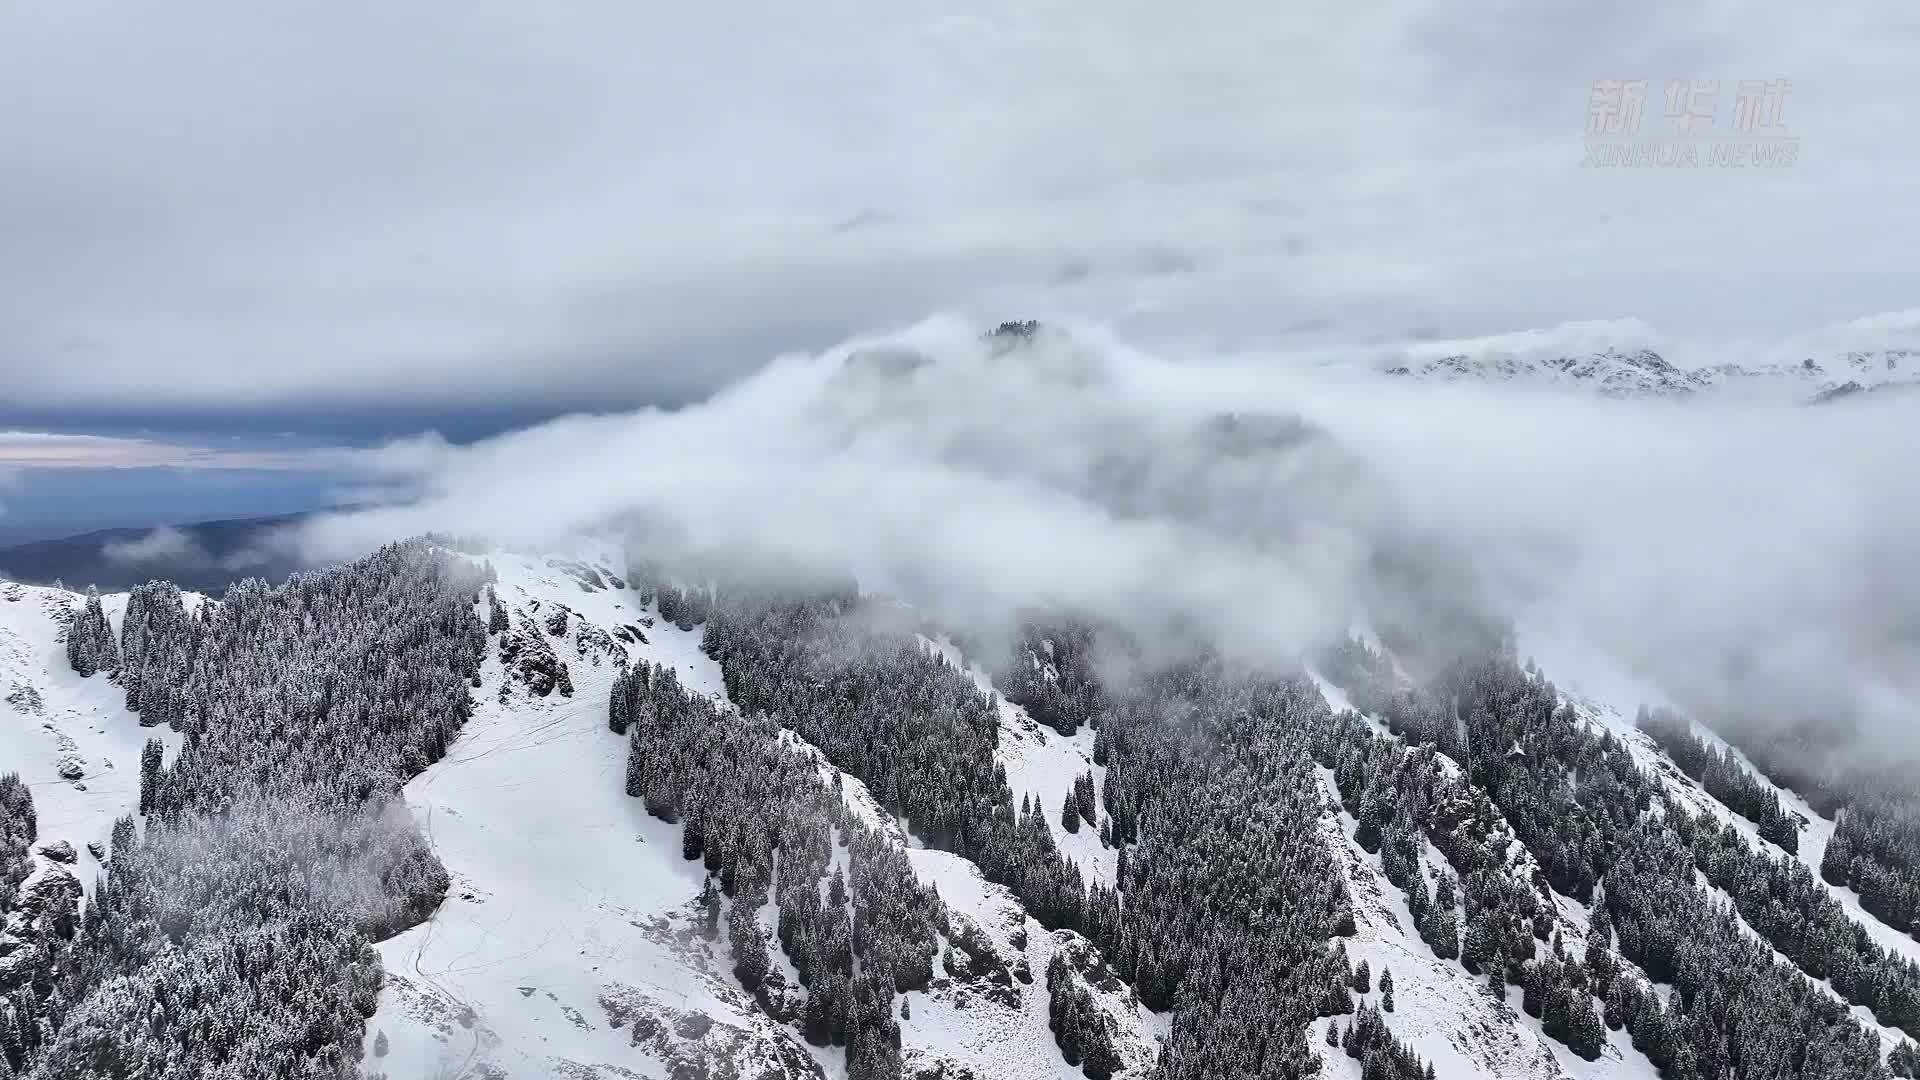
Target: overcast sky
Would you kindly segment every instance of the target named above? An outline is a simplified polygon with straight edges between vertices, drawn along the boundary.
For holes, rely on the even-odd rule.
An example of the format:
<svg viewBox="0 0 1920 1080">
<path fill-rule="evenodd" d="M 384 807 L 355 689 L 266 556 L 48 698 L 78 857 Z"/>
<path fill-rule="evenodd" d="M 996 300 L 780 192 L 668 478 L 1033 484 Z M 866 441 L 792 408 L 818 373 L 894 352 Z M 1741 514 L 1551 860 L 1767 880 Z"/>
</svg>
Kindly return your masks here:
<svg viewBox="0 0 1920 1080">
<path fill-rule="evenodd" d="M 948 309 L 977 316 L 1066 315 L 1109 321 L 1131 335 L 1263 344 L 1476 335 L 1584 319 L 1639 318 L 1669 334 L 1759 338 L 1914 305 L 1920 211 L 1920 10 L 1909 3 L 1498 3 L 1060 4 L 990 0 L 959 16 L 913 0 L 707 5 L 303 2 L 266 5 L 215 0 L 139 5 L 70 0 L 0 7 L 0 425 L 40 431 L 155 426 L 388 434 L 425 426 L 471 435 L 570 409 L 688 400 L 774 356 Z M 1641 135 L 1664 136 L 1668 80 L 1719 79 L 1712 133 L 1731 134 L 1739 81 L 1790 79 L 1780 119 L 1800 141 L 1792 168 L 1583 168 L 1594 81 L 1646 79 Z"/>
</svg>

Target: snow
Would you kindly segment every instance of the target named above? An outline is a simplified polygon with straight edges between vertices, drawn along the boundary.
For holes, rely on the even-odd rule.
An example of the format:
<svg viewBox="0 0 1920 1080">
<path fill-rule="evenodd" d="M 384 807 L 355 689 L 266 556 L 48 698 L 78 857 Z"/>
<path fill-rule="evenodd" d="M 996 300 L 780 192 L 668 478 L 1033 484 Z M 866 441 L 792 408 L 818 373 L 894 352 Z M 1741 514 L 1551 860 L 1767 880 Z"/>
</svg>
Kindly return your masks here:
<svg viewBox="0 0 1920 1080">
<path fill-rule="evenodd" d="M 1374 975 L 1374 992 L 1364 998 L 1378 1004 L 1378 979 L 1383 968 L 1394 974 L 1396 1011 L 1385 1018 L 1395 1037 L 1408 1044 L 1442 1076 L 1505 1079 L 1562 1077 L 1551 1050 L 1538 1038 L 1521 1032 L 1487 994 L 1482 984 L 1455 961 L 1440 960 L 1418 936 L 1403 894 L 1387 881 L 1377 856 L 1367 854 L 1353 839 L 1358 823 L 1342 810 L 1329 810 L 1322 815 L 1320 830 L 1347 881 L 1355 910 L 1356 935 L 1344 941 L 1350 961 L 1366 960 Z M 1332 1075 L 1358 1075 L 1358 1064 L 1324 1042 L 1328 1018 L 1314 1022 L 1311 1043 L 1320 1049 Z M 1337 805 L 1337 791 L 1330 770 L 1318 768 L 1328 798 Z M 1338 1017 L 1343 1027 L 1350 1017 Z"/>
<path fill-rule="evenodd" d="M 1045 971 L 1055 951 L 1085 940 L 1067 930 L 1052 935 L 1026 915 L 1008 889 L 987 882 L 971 862 L 949 853 L 917 848 L 909 854 L 918 877 L 933 884 L 948 907 L 974 921 L 1004 957 L 1025 956 L 1034 981 L 1029 985 L 1013 984 L 1020 992 L 1020 1010 L 1010 1010 L 962 986 L 909 994 L 912 1016 L 901 1022 L 903 1045 L 919 1060 L 951 1059 L 974 1069 L 982 1077 L 997 1080 L 1066 1080 L 1082 1076 L 1078 1067 L 1065 1064 L 1049 1030 Z M 1117 1048 L 1128 1065 L 1122 1076 L 1137 1076 L 1152 1064 L 1165 1023 L 1137 1003 L 1129 989 L 1103 991 L 1093 986 L 1096 998 L 1118 1026 Z M 1014 931 L 1024 934 L 1025 949 L 1016 947 Z"/>
<path fill-rule="evenodd" d="M 641 1001 L 685 1013 L 702 1012 L 717 1022 L 706 1043 L 739 1036 L 751 1056 L 767 1057 L 781 1046 L 805 1058 L 798 1039 L 785 1037 L 733 983 L 723 948 L 678 940 L 671 921 L 698 897 L 702 879 L 698 864 L 681 860 L 678 829 L 651 818 L 624 791 L 625 741 L 607 727 L 606 710 L 615 664 L 595 666 L 563 643 L 557 646 L 572 670 L 575 694 L 531 700 L 518 689 L 503 706 L 496 697 L 502 674 L 496 655 L 485 660 L 477 709 L 448 755 L 406 786 L 406 798 L 455 882 L 446 901 L 431 920 L 378 945 L 390 977 L 368 1029 L 368 1066 L 397 1078 L 505 1075 L 668 1076 L 664 1063 L 633 1043 L 633 1022 L 619 1017 L 620 1002 Z M 563 603 L 605 627 L 649 616 L 630 589 L 582 592 L 572 577 L 531 557 L 495 554 L 499 599 L 510 606 Z M 698 636 L 656 619 L 645 646 L 627 646 L 628 653 L 675 667 L 688 689 L 717 694 L 720 672 L 698 649 Z M 389 1054 L 375 1059 L 371 1047 L 380 1031 L 389 1039 Z"/>
<path fill-rule="evenodd" d="M 1331 709 L 1337 713 L 1344 711 L 1357 711 L 1346 693 L 1323 676 L 1316 670 L 1309 668 L 1308 673 L 1313 680 Z"/>
<path fill-rule="evenodd" d="M 87 845 L 108 843 L 114 820 L 138 809 L 140 756 L 148 738 L 160 737 L 170 760 L 183 738 L 169 727 L 140 727 L 138 715 L 125 707 L 125 692 L 103 672 L 84 679 L 68 665 L 59 613 L 85 602 L 80 593 L 0 582 L 0 771 L 17 771 L 32 790 L 37 820 L 37 841 L 65 840 L 80 854 L 71 867 L 89 893 L 102 866 Z M 126 594 L 103 594 L 102 606 L 116 630 L 126 605 Z M 61 775 L 62 764 L 79 775 L 72 780 Z M 189 594 L 195 606 L 202 598 Z"/>
<path fill-rule="evenodd" d="M 1705 813 L 1722 822 L 1730 822 L 1748 843 L 1777 859 L 1789 854 L 1760 836 L 1753 823 L 1722 803 L 1677 769 L 1652 738 L 1638 729 L 1633 720 L 1640 705 L 1671 707 L 1670 699 L 1657 688 L 1631 675 L 1625 666 L 1548 621 L 1522 625 L 1521 655 L 1534 657 L 1542 671 L 1587 720 L 1603 725 L 1624 742 L 1640 767 L 1696 813 Z M 1836 824 L 1818 813 L 1799 795 L 1770 781 L 1748 758 L 1707 727 L 1694 720 L 1692 730 L 1722 752 L 1730 754 L 1780 799 L 1782 807 L 1806 820 L 1797 852 L 1790 856 L 1806 865 L 1814 878 L 1883 949 L 1920 963 L 1920 941 L 1886 924 L 1861 907 L 1855 891 L 1832 885 L 1819 876 L 1819 866 Z M 1853 1005 L 1850 1010 L 1864 1026 L 1881 1034 L 1885 1046 L 1896 1046 L 1905 1035 L 1878 1023 L 1869 1010 Z M 1731 909 L 1731 898 L 1701 878 L 1701 885 Z M 1763 940 L 1742 918 L 1741 926 L 1757 940 Z"/>
<path fill-rule="evenodd" d="M 1087 883 L 1115 884 L 1119 850 L 1101 845 L 1098 827 L 1084 824 L 1077 832 L 1068 833 L 1060 822 L 1062 804 L 1072 792 L 1075 779 L 1091 770 L 1097 792 L 1104 782 L 1106 769 L 1092 763 L 1094 728 L 1082 725 L 1073 736 L 1064 736 L 1032 719 L 1024 708 L 998 695 L 999 735 L 996 759 L 1004 768 L 1016 805 L 1023 797 L 1037 797 L 1044 808 L 1053 838 L 1062 855 L 1075 862 Z M 964 659 L 957 648 L 945 638 L 922 639 L 956 668 L 968 674 L 983 693 L 996 692 L 988 673 Z"/>
<path fill-rule="evenodd" d="M 1658 1073 L 1622 1032 L 1611 1033 L 1600 1058 L 1589 1063 L 1545 1036 L 1539 1022 L 1510 1005 L 1494 1002 L 1481 979 L 1467 972 L 1456 960 L 1441 960 L 1418 935 L 1404 893 L 1387 880 L 1378 855 L 1369 855 L 1356 842 L 1357 821 L 1339 807 L 1332 771 L 1317 767 L 1330 807 L 1322 816 L 1321 831 L 1348 883 L 1353 900 L 1357 934 L 1344 942 L 1350 960 L 1366 960 L 1373 972 L 1374 991 L 1364 998 L 1378 1005 L 1378 979 L 1383 968 L 1394 972 L 1396 1010 L 1385 1018 L 1394 1035 L 1434 1065 L 1437 1076 L 1499 1080 L 1566 1077 L 1582 1080 L 1651 1080 Z M 1313 1023 L 1313 1043 L 1321 1052 L 1330 1077 L 1358 1077 L 1360 1064 L 1324 1043 L 1328 1019 Z M 1584 949 L 1584 919 L 1561 923 L 1568 950 Z M 1430 885 L 1446 861 L 1430 844 L 1423 844 L 1423 861 Z"/>
<path fill-rule="evenodd" d="M 626 744 L 609 730 L 605 716 L 614 663 L 594 666 L 573 648 L 581 623 L 571 620 L 568 641 L 553 640 L 571 670 L 575 695 L 531 699 L 522 687 L 497 700 L 503 674 L 495 653 L 485 660 L 475 713 L 446 757 L 407 785 L 406 798 L 454 880 L 448 898 L 429 921 L 378 945 L 390 976 L 368 1028 L 366 1068 L 394 1077 L 666 1077 L 673 1073 L 659 1041 L 635 1046 L 632 1033 L 651 1016 L 706 1015 L 715 1027 L 693 1042 L 675 1037 L 668 1048 L 686 1053 L 719 1045 L 741 1076 L 757 1076 L 776 1061 L 787 1075 L 844 1075 L 844 1052 L 812 1047 L 765 1016 L 734 982 L 724 935 L 712 945 L 685 930 L 703 878 L 698 865 L 680 859 L 679 829 L 653 819 L 624 790 Z M 856 777 L 842 775 L 843 800 L 863 819 L 902 843 L 922 878 L 934 882 L 954 915 L 977 924 L 1008 963 L 1024 954 L 1035 982 L 1021 986 L 1017 1009 L 993 998 L 986 984 L 949 978 L 942 960 L 936 972 L 947 985 L 905 995 L 911 1014 L 900 1023 L 910 1065 L 949 1061 L 970 1066 L 985 1080 L 1065 1080 L 1080 1073 L 1064 1064 L 1047 1027 L 1046 964 L 1060 943 L 1024 914 L 1015 898 L 957 855 L 917 848 Z M 646 644 L 622 644 L 628 656 L 674 667 L 688 690 L 724 698 L 720 669 L 699 650 L 701 630 L 682 631 L 659 619 L 630 589 L 586 590 L 562 562 L 522 553 L 493 552 L 501 603 L 546 614 L 558 602 L 604 630 L 653 617 Z M 1025 731 L 1014 768 L 1056 807 L 1086 764 L 1090 742 Z M 1120 993 L 1096 993 L 1121 1026 L 1121 1052 L 1137 1067 L 1150 1062 L 1165 1025 Z M 609 550 L 587 548 L 571 557 L 601 570 L 622 565 Z M 782 736 L 797 754 L 819 752 L 791 730 Z M 790 980 L 795 976 L 775 937 L 770 951 Z M 373 1054 L 383 1032 L 389 1052 Z M 759 918 L 772 931 L 770 907 Z"/>
</svg>

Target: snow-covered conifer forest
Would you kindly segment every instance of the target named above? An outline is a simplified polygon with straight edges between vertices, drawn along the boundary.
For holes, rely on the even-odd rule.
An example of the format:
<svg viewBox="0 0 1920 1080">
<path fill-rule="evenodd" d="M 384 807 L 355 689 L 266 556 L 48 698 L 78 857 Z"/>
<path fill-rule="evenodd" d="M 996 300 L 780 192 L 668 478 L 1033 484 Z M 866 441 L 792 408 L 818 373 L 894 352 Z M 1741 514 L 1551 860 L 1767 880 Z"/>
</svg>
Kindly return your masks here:
<svg viewBox="0 0 1920 1080">
<path fill-rule="evenodd" d="M 675 574 L 637 552 L 540 557 L 429 537 L 273 587 L 247 581 L 210 600 L 158 583 L 106 598 L 11 585 L 3 602 L 10 772 L 0 782 L 1 1074 L 42 1077 L 671 1076 L 1001 1077 L 1912 1076 L 1920 999 L 1910 793 L 1845 773 L 1802 785 L 1674 712 L 1572 694 L 1521 654 L 1511 625 L 1475 622 L 1440 664 L 1399 627 L 1332 642 L 1291 669 L 1251 667 L 1198 647 L 1170 660 L 1141 627 L 1034 617 L 1000 654 L 972 654 L 926 622 L 849 582 L 779 590 Z"/>
</svg>

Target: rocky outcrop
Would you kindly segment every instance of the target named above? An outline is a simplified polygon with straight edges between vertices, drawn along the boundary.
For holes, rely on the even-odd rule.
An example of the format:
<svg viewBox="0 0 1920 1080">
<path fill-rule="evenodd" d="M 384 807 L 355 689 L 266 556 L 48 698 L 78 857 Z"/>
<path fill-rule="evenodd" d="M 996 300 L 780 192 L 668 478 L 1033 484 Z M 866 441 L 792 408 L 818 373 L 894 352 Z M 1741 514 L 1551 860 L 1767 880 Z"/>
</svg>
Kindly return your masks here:
<svg viewBox="0 0 1920 1080">
<path fill-rule="evenodd" d="M 514 682 L 522 683 L 531 694 L 544 697 L 557 690 L 564 696 L 572 696 L 573 686 L 568 667 L 558 656 L 540 627 L 526 611 L 518 611 L 511 627 L 500 634 L 498 655 L 507 672 L 507 678 L 502 682 L 501 693 L 504 700 Z"/>
<path fill-rule="evenodd" d="M 612 635 L 598 625 L 582 620 L 579 624 L 575 637 L 575 649 L 579 658 L 598 667 L 608 661 L 624 663 L 626 659 L 625 651 Z"/>
</svg>

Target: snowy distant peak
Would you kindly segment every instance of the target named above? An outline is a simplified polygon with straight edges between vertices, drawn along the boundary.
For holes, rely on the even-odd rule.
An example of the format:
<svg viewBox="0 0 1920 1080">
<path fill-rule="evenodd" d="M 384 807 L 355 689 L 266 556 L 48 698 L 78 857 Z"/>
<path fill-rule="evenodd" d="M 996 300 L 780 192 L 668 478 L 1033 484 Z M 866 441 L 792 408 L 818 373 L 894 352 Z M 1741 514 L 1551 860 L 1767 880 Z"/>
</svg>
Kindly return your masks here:
<svg viewBox="0 0 1920 1080">
<path fill-rule="evenodd" d="M 1445 381 L 1473 381 L 1574 383 L 1595 388 L 1603 395 L 1625 397 L 1685 395 L 1712 387 L 1718 379 L 1711 373 L 1679 369 L 1651 348 L 1625 350 L 1608 347 L 1594 352 L 1566 355 L 1531 355 L 1510 352 L 1456 353 L 1420 362 L 1389 367 L 1387 374 Z"/>
<path fill-rule="evenodd" d="M 1717 392 L 1763 393 L 1773 390 L 1802 401 L 1828 401 L 1884 386 L 1920 382 L 1920 315 L 1902 313 L 1850 323 L 1793 338 L 1771 346 L 1705 350 L 1665 339 L 1636 319 L 1578 323 L 1474 339 L 1422 343 L 1408 347 L 1379 364 L 1387 375 L 1441 382 L 1513 383 L 1581 390 L 1619 398 L 1684 397 Z M 1736 358 L 1706 362 L 1714 352 Z M 1670 356 L 1692 357 L 1695 362 L 1675 362 Z"/>
</svg>

